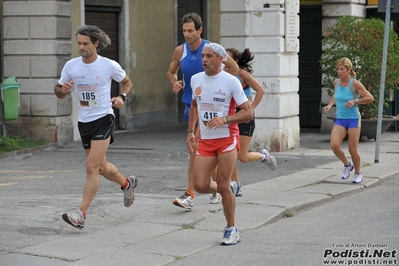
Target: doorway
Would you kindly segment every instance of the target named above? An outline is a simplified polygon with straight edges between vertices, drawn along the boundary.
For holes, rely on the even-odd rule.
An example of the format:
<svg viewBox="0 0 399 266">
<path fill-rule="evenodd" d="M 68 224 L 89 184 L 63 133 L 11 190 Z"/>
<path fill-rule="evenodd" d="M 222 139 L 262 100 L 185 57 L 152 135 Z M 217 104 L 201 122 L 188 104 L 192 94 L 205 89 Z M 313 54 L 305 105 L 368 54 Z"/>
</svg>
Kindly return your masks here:
<svg viewBox="0 0 399 266">
<path fill-rule="evenodd" d="M 299 62 L 299 85 L 300 107 L 299 118 L 300 116 L 300 128 L 320 128 L 321 124 L 321 90 L 322 86 L 321 71 L 319 61 L 322 54 L 322 48 L 321 44 L 322 38 L 322 9 L 320 4 L 316 6 L 301 6 L 300 11 L 300 34 L 299 39 L 300 43 Z"/>
</svg>

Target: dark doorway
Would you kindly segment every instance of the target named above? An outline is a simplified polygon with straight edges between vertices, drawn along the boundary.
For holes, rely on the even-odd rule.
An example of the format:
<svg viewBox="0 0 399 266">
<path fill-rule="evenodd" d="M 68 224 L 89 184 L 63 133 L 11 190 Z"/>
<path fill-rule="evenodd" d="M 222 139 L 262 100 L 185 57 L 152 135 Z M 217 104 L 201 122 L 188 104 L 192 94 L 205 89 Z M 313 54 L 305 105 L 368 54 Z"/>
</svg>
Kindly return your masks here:
<svg viewBox="0 0 399 266">
<path fill-rule="evenodd" d="M 322 10 L 321 6 L 301 6 L 300 11 L 300 34 L 299 38 L 300 42 L 299 63 L 299 85 L 300 107 L 300 111 L 299 115 L 300 119 L 300 127 L 317 128 L 321 127 L 321 92 L 322 84 L 320 67 L 319 62 L 322 51 L 321 43 L 322 39 Z"/>
<path fill-rule="evenodd" d="M 205 23 L 206 19 L 203 14 L 205 12 L 202 12 L 204 8 L 202 0 L 178 0 L 178 14 L 177 29 L 178 45 L 179 45 L 185 42 L 184 37 L 182 33 L 182 29 L 181 20 L 184 14 L 193 12 L 198 13 L 201 17 L 204 25 L 202 34 L 202 38 L 205 38 L 206 34 L 206 28 Z M 184 122 L 184 110 L 185 106 L 182 102 L 182 96 L 183 94 L 181 90 L 178 95 L 178 122 Z M 179 70 L 178 77 L 180 81 L 183 78 Z"/>
<path fill-rule="evenodd" d="M 109 58 L 118 62 L 119 58 L 119 38 L 118 27 L 119 9 L 112 8 L 101 6 L 90 5 L 85 7 L 85 24 L 90 25 L 96 25 L 102 29 L 111 39 L 111 45 L 105 49 L 99 52 L 100 55 Z M 111 90 L 111 97 L 116 97 L 119 93 L 119 85 L 116 81 L 112 81 Z M 119 129 L 119 109 L 114 108 L 116 126 L 115 129 Z"/>
</svg>

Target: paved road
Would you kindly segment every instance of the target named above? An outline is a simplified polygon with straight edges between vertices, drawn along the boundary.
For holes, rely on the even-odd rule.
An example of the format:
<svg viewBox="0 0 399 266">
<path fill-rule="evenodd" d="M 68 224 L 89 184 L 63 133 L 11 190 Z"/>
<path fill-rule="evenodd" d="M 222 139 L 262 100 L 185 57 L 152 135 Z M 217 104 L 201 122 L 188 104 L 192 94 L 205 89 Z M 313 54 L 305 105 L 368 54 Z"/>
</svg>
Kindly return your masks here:
<svg viewBox="0 0 399 266">
<path fill-rule="evenodd" d="M 184 141 L 186 136 L 184 124 L 155 130 L 129 133 L 119 133 L 108 154 L 109 160 L 117 165 L 121 172 L 127 174 L 135 173 L 139 178 L 135 204 L 128 209 L 123 207 L 121 191 L 113 184 L 102 178 L 100 189 L 89 211 L 85 228 L 79 231 L 63 222 L 60 217 L 64 211 L 79 205 L 84 181 L 85 156 L 79 143 L 58 149 L 47 149 L 32 155 L 0 160 L 0 265 L 62 265 L 126 265 L 157 265 L 180 264 L 192 258 L 199 263 L 194 265 L 213 264 L 215 258 L 201 255 L 219 251 L 224 262 L 234 256 L 234 265 L 250 265 L 239 258 L 254 258 L 253 265 L 268 258 L 288 258 L 293 261 L 299 256 L 303 246 L 318 247 L 321 251 L 330 248 L 333 241 L 326 236 L 325 242 L 318 242 L 312 246 L 313 240 L 299 239 L 295 237 L 308 230 L 298 225 L 307 224 L 322 226 L 325 222 L 315 219 L 319 216 L 333 219 L 327 215 L 315 215 L 314 222 L 295 222 L 293 226 L 284 224 L 302 217 L 302 212 L 290 219 L 278 220 L 288 212 L 301 210 L 358 192 L 378 184 L 386 177 L 398 173 L 399 135 L 395 133 L 384 134 L 381 143 L 381 163 L 373 164 L 375 141 L 362 143 L 360 147 L 362 156 L 365 180 L 362 185 L 352 185 L 351 180 L 343 181 L 338 177 L 343 167 L 333 156 L 328 144 L 329 136 L 311 132 L 301 133 L 301 146 L 293 150 L 275 154 L 279 167 L 273 172 L 264 164 L 257 162 L 239 165 L 244 196 L 237 200 L 237 225 L 242 232 L 243 242 L 235 247 L 220 250 L 219 243 L 224 222 L 221 205 L 209 205 L 209 195 L 197 195 L 194 210 L 188 212 L 176 207 L 172 203 L 173 198 L 181 195 L 186 185 L 188 154 Z M 346 218 L 339 213 L 346 213 L 347 208 L 338 208 L 337 217 Z M 352 223 L 344 222 L 351 225 L 356 224 L 357 220 L 352 218 Z M 323 255 L 313 253 L 316 259 Z M 297 229 L 288 233 L 292 226 Z M 242 248 L 240 253 L 231 252 Z M 286 255 L 292 251 L 292 258 Z"/>
<path fill-rule="evenodd" d="M 335 201 L 298 213 L 293 217 L 281 219 L 277 222 L 268 224 L 254 230 L 248 230 L 242 233 L 243 242 L 231 248 L 215 247 L 178 261 L 169 265 L 201 265 L 205 262 L 209 265 L 257 265 L 284 266 L 291 265 L 310 266 L 335 265 L 359 265 L 399 265 L 398 252 L 399 246 L 399 174 L 386 180 L 380 185 Z M 362 251 L 365 257 L 361 257 Z M 356 258 L 355 252 L 359 252 Z"/>
<path fill-rule="evenodd" d="M 70 208 L 79 206 L 84 182 L 85 155 L 78 141 L 68 147 L 57 149 L 48 149 L 35 154 L 8 159 L 0 160 L 0 221 L 2 225 L 0 229 L 0 252 L 9 252 L 22 247 L 40 243 L 55 238 L 63 232 L 64 223 L 60 218 L 62 213 Z M 111 145 L 107 158 L 116 165 L 123 174 L 135 174 L 139 179 L 139 184 L 136 190 L 137 202 L 151 198 L 161 198 L 172 206 L 172 199 L 182 195 L 187 185 L 187 168 L 189 160 L 189 154 L 184 142 L 186 134 L 183 126 L 179 125 L 153 132 L 144 131 L 140 132 L 117 134 L 115 143 Z M 272 171 L 264 164 L 257 162 L 245 164 L 238 162 L 244 194 L 246 185 L 281 176 L 285 176 L 302 170 L 311 169 L 335 159 L 331 156 L 303 155 L 277 153 L 278 169 Z M 101 186 L 91 207 L 90 211 L 97 215 L 97 211 L 107 210 L 107 205 L 118 204 L 122 201 L 120 192 L 116 186 L 102 177 Z M 130 217 L 107 217 L 108 221 L 121 223 Z M 180 208 L 174 207 L 180 212 Z M 101 224 L 95 227 L 100 228 Z"/>
</svg>

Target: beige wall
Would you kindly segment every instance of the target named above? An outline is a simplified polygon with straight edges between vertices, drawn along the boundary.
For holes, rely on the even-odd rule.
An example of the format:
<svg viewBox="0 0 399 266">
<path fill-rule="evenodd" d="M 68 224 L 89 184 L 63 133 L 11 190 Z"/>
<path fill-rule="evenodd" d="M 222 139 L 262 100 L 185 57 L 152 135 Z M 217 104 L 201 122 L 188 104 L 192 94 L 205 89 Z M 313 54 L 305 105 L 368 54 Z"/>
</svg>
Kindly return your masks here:
<svg viewBox="0 0 399 266">
<path fill-rule="evenodd" d="M 176 97 L 166 79 L 166 73 L 168 69 L 175 44 L 174 23 L 174 0 L 161 1 L 130 1 L 129 13 L 130 27 L 130 43 L 131 63 L 130 67 L 132 71 L 131 78 L 134 84 L 134 91 L 128 113 L 157 112 L 167 110 L 174 110 L 176 107 Z"/>
<path fill-rule="evenodd" d="M 71 27 L 72 31 L 71 33 L 72 53 L 71 58 L 74 58 L 80 56 L 79 51 L 79 49 L 76 40 L 76 32 L 77 28 L 83 24 L 82 19 L 83 14 L 84 16 L 84 10 L 82 10 L 83 4 L 84 4 L 84 0 L 81 0 L 77 1 L 72 1 L 72 9 L 71 22 L 72 26 Z M 80 136 L 79 131 L 77 126 L 78 122 L 77 119 L 78 110 L 77 101 L 75 97 L 72 97 L 72 116 L 74 129 L 73 138 L 75 141 L 80 140 Z"/>
<path fill-rule="evenodd" d="M 208 6 L 209 14 L 209 20 L 210 28 L 209 26 L 210 31 L 209 35 L 210 35 L 209 39 L 210 41 L 220 43 L 220 18 L 221 14 L 220 5 L 220 0 L 209 0 L 208 2 L 209 8 Z"/>
</svg>

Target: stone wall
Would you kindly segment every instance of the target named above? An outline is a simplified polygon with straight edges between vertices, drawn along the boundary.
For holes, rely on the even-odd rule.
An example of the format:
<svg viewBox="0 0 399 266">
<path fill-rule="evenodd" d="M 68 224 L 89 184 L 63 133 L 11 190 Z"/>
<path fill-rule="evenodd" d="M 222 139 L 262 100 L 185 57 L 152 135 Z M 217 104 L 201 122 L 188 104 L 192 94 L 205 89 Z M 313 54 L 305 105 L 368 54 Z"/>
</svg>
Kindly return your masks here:
<svg viewBox="0 0 399 266">
<path fill-rule="evenodd" d="M 225 47 L 234 47 L 241 51 L 248 47 L 255 55 L 253 67 L 254 71 L 253 76 L 263 87 L 265 91 L 264 98 L 255 111 L 256 119 L 256 128 L 251 145 L 251 149 L 258 150 L 266 147 L 273 151 L 289 150 L 300 145 L 299 108 L 299 97 L 298 93 L 299 87 L 298 73 L 299 31 L 299 1 L 287 2 L 276 0 L 267 2 L 259 0 L 244 1 L 238 0 L 221 0 L 221 44 Z"/>
<path fill-rule="evenodd" d="M 59 1 L 49 0 L 47 1 L 4 1 L 3 6 L 4 17 L 3 21 L 4 53 L 4 77 L 15 76 L 21 84 L 20 96 L 19 118 L 14 121 L 6 121 L 7 132 L 37 139 L 41 138 L 56 142 L 60 145 L 73 141 L 72 102 L 69 95 L 65 100 L 56 99 L 53 89 L 58 80 L 62 67 L 66 61 L 70 59 L 71 49 L 71 1 Z"/>
</svg>

